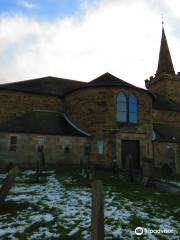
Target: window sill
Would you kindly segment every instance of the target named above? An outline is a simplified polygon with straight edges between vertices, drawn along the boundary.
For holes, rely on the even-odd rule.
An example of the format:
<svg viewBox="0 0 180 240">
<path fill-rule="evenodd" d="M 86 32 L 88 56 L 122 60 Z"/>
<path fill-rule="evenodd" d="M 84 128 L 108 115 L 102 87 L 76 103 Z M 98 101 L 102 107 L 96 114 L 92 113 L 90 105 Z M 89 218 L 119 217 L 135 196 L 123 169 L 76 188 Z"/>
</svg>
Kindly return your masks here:
<svg viewBox="0 0 180 240">
<path fill-rule="evenodd" d="M 138 126 L 139 123 L 131 123 L 127 122 L 123 123 L 124 122 L 120 123 L 122 122 L 117 122 L 118 127 L 119 126 L 121 126 L 125 127 L 123 126 L 127 127 L 125 126 L 129 127 L 134 126 L 132 127 L 137 126 Z"/>
</svg>

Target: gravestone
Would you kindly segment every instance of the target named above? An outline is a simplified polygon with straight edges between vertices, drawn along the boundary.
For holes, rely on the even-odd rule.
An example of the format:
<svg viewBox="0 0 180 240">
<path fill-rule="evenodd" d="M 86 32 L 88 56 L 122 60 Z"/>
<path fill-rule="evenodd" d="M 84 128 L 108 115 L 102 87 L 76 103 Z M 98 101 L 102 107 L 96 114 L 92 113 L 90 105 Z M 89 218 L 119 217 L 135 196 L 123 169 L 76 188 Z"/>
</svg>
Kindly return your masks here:
<svg viewBox="0 0 180 240">
<path fill-rule="evenodd" d="M 102 183 L 100 180 L 94 180 L 92 184 L 92 204 L 91 223 L 91 240 L 104 240 L 104 191 Z"/>
<path fill-rule="evenodd" d="M 9 172 L 7 176 L 3 182 L 3 184 L 0 190 L 0 201 L 5 201 L 6 198 L 11 188 L 15 181 L 16 175 L 17 177 L 18 169 L 17 167 L 13 167 Z"/>
<path fill-rule="evenodd" d="M 36 181 L 39 181 L 39 177 L 41 177 L 43 173 L 45 166 L 45 162 L 44 149 L 41 147 L 40 146 L 37 152 L 37 159 L 36 161 L 37 163 L 35 177 Z"/>
<path fill-rule="evenodd" d="M 92 180 L 94 177 L 94 166 L 91 160 L 91 155 L 92 147 L 90 142 L 88 142 L 84 144 L 84 161 L 82 175 L 86 177 L 87 179 Z"/>
<path fill-rule="evenodd" d="M 154 163 L 152 159 L 143 159 L 142 168 L 142 184 L 145 186 L 147 186 L 149 183 L 152 178 L 153 180 L 154 174 Z"/>
</svg>

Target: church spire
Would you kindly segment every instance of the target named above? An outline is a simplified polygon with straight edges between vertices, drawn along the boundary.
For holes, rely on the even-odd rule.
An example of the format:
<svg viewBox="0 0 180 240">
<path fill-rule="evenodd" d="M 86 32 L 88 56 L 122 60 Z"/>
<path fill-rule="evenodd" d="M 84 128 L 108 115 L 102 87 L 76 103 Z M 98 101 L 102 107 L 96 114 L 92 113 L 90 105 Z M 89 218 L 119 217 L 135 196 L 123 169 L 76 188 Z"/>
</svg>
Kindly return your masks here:
<svg viewBox="0 0 180 240">
<path fill-rule="evenodd" d="M 160 75 L 162 73 L 173 74 L 174 76 L 175 72 L 173 64 L 170 53 L 166 37 L 163 25 L 162 27 L 162 34 L 160 50 L 159 54 L 158 69 L 157 67 L 156 75 Z"/>
</svg>

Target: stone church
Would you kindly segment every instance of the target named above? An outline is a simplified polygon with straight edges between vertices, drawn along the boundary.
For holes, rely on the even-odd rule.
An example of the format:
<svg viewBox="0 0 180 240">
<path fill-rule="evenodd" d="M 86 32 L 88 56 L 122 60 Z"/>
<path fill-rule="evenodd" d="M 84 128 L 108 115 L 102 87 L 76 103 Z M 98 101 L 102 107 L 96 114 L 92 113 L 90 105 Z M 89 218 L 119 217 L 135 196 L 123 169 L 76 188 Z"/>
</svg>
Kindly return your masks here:
<svg viewBox="0 0 180 240">
<path fill-rule="evenodd" d="M 151 159 L 154 165 L 157 169 L 161 169 L 164 165 L 168 165 L 174 172 L 180 172 L 180 73 L 175 73 L 164 29 L 163 27 L 158 65 L 155 76 L 145 81 L 146 89 L 139 88 L 116 77 L 108 73 L 104 74 L 89 82 L 84 82 L 52 77 L 48 77 L 18 82 L 4 84 L 0 84 L 0 168 L 5 167 L 10 161 L 21 167 L 27 168 L 34 167 L 36 163 L 37 146 L 43 146 L 46 163 L 50 165 L 59 164 L 78 164 L 89 156 L 91 162 L 102 167 L 110 167 L 115 159 L 119 168 L 124 168 L 126 164 L 126 159 L 131 156 L 134 169 L 141 169 L 144 159 Z"/>
</svg>

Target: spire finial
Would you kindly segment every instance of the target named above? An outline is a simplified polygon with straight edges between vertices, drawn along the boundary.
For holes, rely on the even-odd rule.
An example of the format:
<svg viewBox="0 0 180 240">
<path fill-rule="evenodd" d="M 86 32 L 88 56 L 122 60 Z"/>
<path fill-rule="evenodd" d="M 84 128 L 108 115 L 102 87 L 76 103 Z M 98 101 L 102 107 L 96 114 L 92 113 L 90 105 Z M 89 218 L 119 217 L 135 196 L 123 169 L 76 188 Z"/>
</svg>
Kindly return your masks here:
<svg viewBox="0 0 180 240">
<path fill-rule="evenodd" d="M 162 12 L 161 16 L 162 14 L 162 28 L 164 25 L 164 14 Z"/>
</svg>

